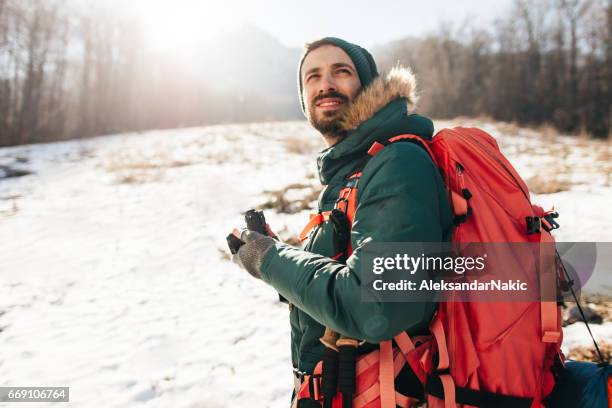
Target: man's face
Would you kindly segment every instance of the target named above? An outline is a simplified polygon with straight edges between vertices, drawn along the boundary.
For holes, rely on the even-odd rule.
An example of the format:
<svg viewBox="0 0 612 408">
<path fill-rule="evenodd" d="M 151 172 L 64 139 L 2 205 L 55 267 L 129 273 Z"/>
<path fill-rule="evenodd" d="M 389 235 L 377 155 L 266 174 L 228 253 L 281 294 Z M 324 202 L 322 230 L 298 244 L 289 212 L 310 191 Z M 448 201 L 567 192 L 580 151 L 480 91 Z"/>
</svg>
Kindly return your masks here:
<svg viewBox="0 0 612 408">
<path fill-rule="evenodd" d="M 351 59 L 341 48 L 331 45 L 324 45 L 310 52 L 303 61 L 300 75 L 302 79 L 303 89 L 303 98 L 310 123 L 325 136 L 335 137 L 341 134 L 339 120 L 343 111 L 359 92 L 361 85 L 356 69 Z"/>
</svg>

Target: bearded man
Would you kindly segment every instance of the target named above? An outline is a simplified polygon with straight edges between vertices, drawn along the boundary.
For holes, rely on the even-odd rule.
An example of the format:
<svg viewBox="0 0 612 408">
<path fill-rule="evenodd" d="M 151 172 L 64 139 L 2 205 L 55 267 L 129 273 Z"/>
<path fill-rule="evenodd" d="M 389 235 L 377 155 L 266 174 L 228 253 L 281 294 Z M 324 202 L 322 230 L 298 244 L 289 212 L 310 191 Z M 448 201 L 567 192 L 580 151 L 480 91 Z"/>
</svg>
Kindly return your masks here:
<svg viewBox="0 0 612 408">
<path fill-rule="evenodd" d="M 435 302 L 365 302 L 361 301 L 362 268 L 360 260 L 363 247 L 367 242 L 441 242 L 450 240 L 452 216 L 443 181 L 427 152 L 419 145 L 412 143 L 392 143 L 373 156 L 372 148 L 377 143 L 382 145 L 394 136 L 410 134 L 429 140 L 433 133 L 433 121 L 414 113 L 416 98 L 416 80 L 408 68 L 395 67 L 385 76 L 379 76 L 374 59 L 368 51 L 361 47 L 338 38 L 327 37 L 307 45 L 298 66 L 298 87 L 301 106 L 311 125 L 320 133 L 328 147 L 319 154 L 317 161 L 320 181 L 325 187 L 319 198 L 317 212 L 323 214 L 339 208 L 339 192 L 347 186 L 347 177 L 360 173 L 352 188 L 356 191 L 357 205 L 352 214 L 352 225 L 343 243 L 337 223 L 332 218 L 324 219 L 309 232 L 307 244 L 302 250 L 247 229 L 240 235 L 245 242 L 236 255 L 240 264 L 252 275 L 272 286 L 290 303 L 291 351 L 297 391 L 303 378 L 312 373 L 316 363 L 323 358 L 325 346 L 320 339 L 326 332 L 326 327 L 344 336 L 361 340 L 356 351 L 357 355 L 374 350 L 380 341 L 390 339 L 405 330 L 412 336 L 426 333 L 436 307 Z M 301 400 L 299 406 L 307 406 L 306 401 Z"/>
</svg>

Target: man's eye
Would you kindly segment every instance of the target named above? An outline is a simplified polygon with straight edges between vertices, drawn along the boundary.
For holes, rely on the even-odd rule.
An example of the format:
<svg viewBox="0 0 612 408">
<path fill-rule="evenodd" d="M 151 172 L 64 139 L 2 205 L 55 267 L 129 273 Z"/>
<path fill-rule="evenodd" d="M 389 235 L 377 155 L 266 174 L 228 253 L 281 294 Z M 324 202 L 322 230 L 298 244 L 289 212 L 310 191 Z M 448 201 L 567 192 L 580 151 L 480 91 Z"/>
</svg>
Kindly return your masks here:
<svg viewBox="0 0 612 408">
<path fill-rule="evenodd" d="M 313 74 L 311 75 L 306 78 L 306 82 L 310 81 L 312 79 L 317 78 L 320 76 L 317 74 Z"/>
<path fill-rule="evenodd" d="M 351 74 L 351 71 L 345 68 L 342 68 L 337 71 L 339 73 L 347 74 Z"/>
</svg>

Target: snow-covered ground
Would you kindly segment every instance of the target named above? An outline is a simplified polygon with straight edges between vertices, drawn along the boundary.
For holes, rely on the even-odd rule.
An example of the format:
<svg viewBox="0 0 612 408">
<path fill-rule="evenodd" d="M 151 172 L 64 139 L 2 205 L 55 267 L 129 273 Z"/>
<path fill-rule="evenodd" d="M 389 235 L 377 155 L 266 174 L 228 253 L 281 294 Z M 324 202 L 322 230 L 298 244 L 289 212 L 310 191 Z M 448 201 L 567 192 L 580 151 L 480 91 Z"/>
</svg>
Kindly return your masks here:
<svg viewBox="0 0 612 408">
<path fill-rule="evenodd" d="M 275 191 L 291 184 L 317 185 L 314 157 L 322 145 L 316 133 L 304 122 L 285 122 L 172 130 L 108 136 L 94 139 L 0 149 L 0 386 L 70 386 L 70 403 L 56 406 L 91 407 L 288 407 L 292 387 L 287 306 L 278 302 L 275 291 L 237 268 L 228 260 L 224 235 L 241 222 L 241 212 L 270 200 L 264 190 Z M 493 123 L 476 123 L 497 136 L 501 146 L 526 179 L 547 171 L 570 190 L 535 196 L 546 208 L 553 204 L 562 214 L 559 241 L 612 241 L 612 212 L 604 211 L 612 201 L 607 146 L 568 138 L 540 137 L 534 131 Z M 266 215 L 273 228 L 295 236 L 306 218 L 307 210 L 288 215 L 267 211 Z M 590 342 L 579 322 L 567 328 L 565 348 Z M 612 322 L 592 327 L 597 337 L 612 341 Z M 4 166 L 31 171 L 32 175 L 2 179 Z M 437 129 L 450 123 L 440 122 Z"/>
</svg>

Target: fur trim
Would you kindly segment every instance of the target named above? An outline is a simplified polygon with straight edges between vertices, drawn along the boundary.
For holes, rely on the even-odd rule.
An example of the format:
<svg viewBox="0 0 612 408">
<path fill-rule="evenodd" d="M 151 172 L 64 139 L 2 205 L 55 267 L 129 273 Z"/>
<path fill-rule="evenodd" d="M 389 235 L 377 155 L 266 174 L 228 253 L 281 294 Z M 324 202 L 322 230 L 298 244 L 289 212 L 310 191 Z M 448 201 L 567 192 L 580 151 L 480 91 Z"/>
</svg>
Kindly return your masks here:
<svg viewBox="0 0 612 408">
<path fill-rule="evenodd" d="M 406 98 L 407 102 L 407 113 L 415 107 L 418 97 L 416 91 L 416 79 L 410 68 L 406 67 L 402 67 L 398 65 L 390 70 L 390 71 L 385 77 L 381 76 L 377 78 L 358 95 L 347 109 L 341 120 L 341 125 L 347 132 L 355 129 L 364 122 L 371 118 L 375 113 L 394 100 L 398 98 Z"/>
</svg>

